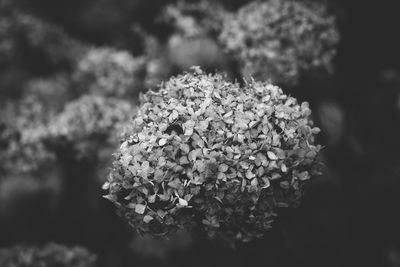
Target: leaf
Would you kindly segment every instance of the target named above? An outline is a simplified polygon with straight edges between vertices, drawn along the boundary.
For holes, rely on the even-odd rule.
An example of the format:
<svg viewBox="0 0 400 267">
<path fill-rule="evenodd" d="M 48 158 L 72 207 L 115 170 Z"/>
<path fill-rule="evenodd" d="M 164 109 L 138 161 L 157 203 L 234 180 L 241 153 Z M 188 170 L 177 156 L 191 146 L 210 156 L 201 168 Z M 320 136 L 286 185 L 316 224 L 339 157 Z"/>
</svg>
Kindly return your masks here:
<svg viewBox="0 0 400 267">
<path fill-rule="evenodd" d="M 175 179 L 171 181 L 168 183 L 168 186 L 175 189 L 179 189 L 180 188 L 182 184 L 179 180 L 180 179 Z"/>
<path fill-rule="evenodd" d="M 214 97 L 218 98 L 216 99 L 221 99 L 221 97 L 219 93 L 215 91 L 213 93 Z"/>
<path fill-rule="evenodd" d="M 186 154 L 190 152 L 190 148 L 188 144 L 182 144 L 181 143 L 180 148 L 182 151 L 182 152 L 186 153 Z"/>
<path fill-rule="evenodd" d="M 223 163 L 224 164 L 220 164 L 218 170 L 219 168 L 219 171 L 223 173 L 227 171 L 229 167 L 228 165 Z"/>
<path fill-rule="evenodd" d="M 278 158 L 272 151 L 268 151 L 267 154 L 268 158 L 271 160 L 278 160 Z"/>
<path fill-rule="evenodd" d="M 248 162 L 242 161 L 240 162 L 239 163 L 239 164 L 241 168 L 246 170 L 249 169 L 250 166 Z"/>
<path fill-rule="evenodd" d="M 156 200 L 156 195 L 155 194 L 148 197 L 148 202 L 150 203 L 154 203 Z"/>
<path fill-rule="evenodd" d="M 180 165 L 189 164 L 190 162 L 188 160 L 187 156 L 182 156 L 181 158 L 180 156 L 179 163 Z"/>
<path fill-rule="evenodd" d="M 226 175 L 222 172 L 218 172 L 217 179 L 220 180 L 225 180 L 226 179 Z"/>
<path fill-rule="evenodd" d="M 215 196 L 214 199 L 216 199 L 219 203 L 223 204 L 222 200 L 220 200 L 222 199 L 217 196 Z"/>
<path fill-rule="evenodd" d="M 117 201 L 117 197 L 114 195 L 108 194 L 110 195 L 104 195 L 103 198 L 107 199 L 113 202 L 116 202 Z"/>
<path fill-rule="evenodd" d="M 199 158 L 202 154 L 202 150 L 200 149 L 196 149 L 191 151 L 190 152 L 188 156 L 189 161 L 195 161 L 198 156 Z"/>
<path fill-rule="evenodd" d="M 179 114 L 177 110 L 173 110 L 171 114 L 170 113 L 169 122 L 171 123 L 176 120 L 179 116 Z"/>
<path fill-rule="evenodd" d="M 125 167 L 129 167 L 128 166 L 130 162 L 133 157 L 132 156 L 128 154 L 123 154 L 125 155 L 122 155 L 120 160 L 122 165 Z"/>
<path fill-rule="evenodd" d="M 245 142 L 244 141 L 244 135 L 240 134 L 238 134 L 237 137 L 237 141 L 241 143 Z"/>
<path fill-rule="evenodd" d="M 165 157 L 160 157 L 158 160 L 158 166 L 162 167 L 163 166 L 166 164 L 166 160 Z"/>
<path fill-rule="evenodd" d="M 223 118 L 227 118 L 233 115 L 233 111 L 230 111 L 226 113 L 223 115 Z"/>
<path fill-rule="evenodd" d="M 304 180 L 308 180 L 310 177 L 309 173 L 306 171 L 304 171 L 298 174 L 298 176 L 299 180 L 304 181 Z"/>
<path fill-rule="evenodd" d="M 201 108 L 206 108 L 212 103 L 212 99 L 210 98 L 206 98 L 208 99 L 205 99 L 201 106 Z"/>
<path fill-rule="evenodd" d="M 195 163 L 196 167 L 199 172 L 199 173 L 203 173 L 205 171 L 206 167 L 205 163 L 201 160 L 197 160 Z"/>
<path fill-rule="evenodd" d="M 167 139 L 165 138 L 161 138 L 158 142 L 159 146 L 163 146 L 167 143 Z"/>
<path fill-rule="evenodd" d="M 199 129 L 201 131 L 206 131 L 208 127 L 209 123 L 207 120 L 202 120 L 204 121 L 200 121 L 198 126 L 197 129 Z"/>
<path fill-rule="evenodd" d="M 145 205 L 141 204 L 136 204 L 135 208 L 135 212 L 139 214 L 144 214 L 146 207 Z"/>
<path fill-rule="evenodd" d="M 279 148 L 276 149 L 276 154 L 279 159 L 283 159 L 285 158 L 285 154 L 284 150 L 283 150 Z"/>
<path fill-rule="evenodd" d="M 166 123 L 160 123 L 159 126 L 159 131 L 162 132 L 166 131 L 168 127 L 168 124 Z"/>
<path fill-rule="evenodd" d="M 140 141 L 142 141 L 146 140 L 146 135 L 143 133 L 142 132 L 138 133 L 139 142 Z"/>
<path fill-rule="evenodd" d="M 281 175 L 278 173 L 273 173 L 271 177 L 271 180 L 275 180 L 281 178 Z"/>
<path fill-rule="evenodd" d="M 320 133 L 321 130 L 319 129 L 321 128 L 316 127 L 312 128 L 311 132 L 312 130 L 312 134 L 316 134 Z"/>
<path fill-rule="evenodd" d="M 134 121 L 139 127 L 142 123 L 143 125 L 143 121 L 144 122 L 142 117 L 137 117 Z"/>
<path fill-rule="evenodd" d="M 193 120 L 190 120 L 186 121 L 183 125 L 184 131 L 186 132 L 183 134 L 189 136 L 193 134 L 193 129 L 195 125 L 195 122 Z"/>
<path fill-rule="evenodd" d="M 158 169 L 157 168 L 154 174 L 154 180 L 157 182 L 161 182 L 163 179 L 164 172 L 162 170 Z"/>
<path fill-rule="evenodd" d="M 287 172 L 287 166 L 284 164 L 282 164 L 281 167 L 282 172 Z"/>
<path fill-rule="evenodd" d="M 148 161 L 144 161 L 141 165 L 141 167 L 142 171 L 146 171 L 147 172 L 150 166 L 150 163 Z"/>
<path fill-rule="evenodd" d="M 265 172 L 264 167 L 260 166 L 257 170 L 256 173 L 257 171 L 257 176 L 261 177 L 262 176 L 263 176 Z"/>
<path fill-rule="evenodd" d="M 246 174 L 246 178 L 249 179 L 251 179 L 255 177 L 255 175 L 251 170 L 247 170 Z"/>
<path fill-rule="evenodd" d="M 145 215 L 143 219 L 144 222 L 147 223 L 148 223 L 154 219 L 153 217 L 149 215 Z"/>
<path fill-rule="evenodd" d="M 270 182 L 268 178 L 265 177 L 263 178 L 262 179 L 264 183 L 264 186 L 262 188 L 264 189 L 270 187 Z"/>
<path fill-rule="evenodd" d="M 258 130 L 256 129 L 251 129 L 250 132 L 251 137 L 253 138 L 257 138 L 258 134 Z"/>
<path fill-rule="evenodd" d="M 162 210 L 157 210 L 157 214 L 160 218 L 164 218 L 166 214 L 166 212 Z"/>
<path fill-rule="evenodd" d="M 103 191 L 104 190 L 108 190 L 110 186 L 110 183 L 109 182 L 105 182 L 102 186 Z"/>
<path fill-rule="evenodd" d="M 275 146 L 279 146 L 280 144 L 280 135 L 276 134 L 274 135 L 273 136 L 272 145 Z"/>
<path fill-rule="evenodd" d="M 179 198 L 179 204 L 182 206 L 188 206 L 188 203 L 185 199 Z"/>
</svg>

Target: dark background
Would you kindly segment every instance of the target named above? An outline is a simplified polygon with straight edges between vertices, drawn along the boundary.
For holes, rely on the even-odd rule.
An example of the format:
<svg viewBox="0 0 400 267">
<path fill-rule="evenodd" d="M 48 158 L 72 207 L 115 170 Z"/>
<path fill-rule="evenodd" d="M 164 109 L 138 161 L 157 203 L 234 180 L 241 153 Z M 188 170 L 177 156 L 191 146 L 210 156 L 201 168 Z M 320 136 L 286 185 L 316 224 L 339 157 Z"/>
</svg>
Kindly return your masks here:
<svg viewBox="0 0 400 267">
<path fill-rule="evenodd" d="M 139 238 L 115 213 L 114 207 L 101 197 L 102 191 L 84 179 L 92 174 L 87 162 L 77 162 L 66 157 L 62 165 L 63 179 L 69 179 L 65 184 L 64 192 L 57 209 L 41 209 L 48 206 L 48 195 L 44 193 L 27 202 L 22 199 L 8 207 L 13 214 L 0 219 L 0 247 L 8 247 L 19 243 L 38 244 L 54 241 L 69 245 L 82 245 L 98 255 L 99 266 L 241 266 L 249 266 L 253 264 L 268 266 L 400 266 L 400 122 L 400 41 L 399 34 L 400 18 L 396 0 L 366 1 L 323 1 L 337 17 L 340 39 L 335 60 L 335 73 L 328 77 L 305 77 L 291 95 L 309 101 L 314 112 L 315 123 L 323 130 L 318 141 L 324 145 L 323 156 L 325 164 L 324 174 L 308 183 L 307 192 L 299 209 L 282 210 L 272 230 L 268 232 L 262 240 L 237 245 L 236 250 L 212 241 L 193 241 L 185 235 L 177 237 L 169 242 L 155 241 Z M 172 32 L 172 28 L 154 19 L 168 1 L 158 0 L 69 0 L 17 0 L 11 5 L 62 28 L 74 39 L 95 46 L 108 46 L 129 51 L 136 56 L 144 52 L 144 45 L 137 34 L 132 32 L 132 25 L 139 25 L 163 43 Z M 34 51 L 30 51 L 22 47 L 19 54 L 11 61 L 0 66 L 1 101 L 14 101 L 21 96 L 23 84 L 34 78 L 46 78 L 63 71 L 68 71 L 69 65 L 63 62 L 55 64 Z M 248 1 L 227 1 L 222 1 L 228 9 L 234 10 Z"/>
</svg>

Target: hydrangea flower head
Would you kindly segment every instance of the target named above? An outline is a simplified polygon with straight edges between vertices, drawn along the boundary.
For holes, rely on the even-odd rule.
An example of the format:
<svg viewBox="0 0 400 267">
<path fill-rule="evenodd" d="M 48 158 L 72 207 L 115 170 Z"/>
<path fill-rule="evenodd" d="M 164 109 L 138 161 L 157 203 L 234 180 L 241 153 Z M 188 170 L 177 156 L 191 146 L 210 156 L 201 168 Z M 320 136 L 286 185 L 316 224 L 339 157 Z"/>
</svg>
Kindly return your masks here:
<svg viewBox="0 0 400 267">
<path fill-rule="evenodd" d="M 84 87 L 83 90 L 91 93 L 109 96 L 119 97 L 136 96 L 139 92 L 141 88 L 141 79 L 140 74 L 144 69 L 144 61 L 142 57 L 135 58 L 126 51 L 120 51 L 109 48 L 94 48 L 88 50 L 86 54 L 78 63 L 74 79 L 75 79 L 79 86 Z"/>
<path fill-rule="evenodd" d="M 281 89 L 269 83 L 251 81 L 242 86 L 228 81 L 221 75 L 204 74 L 198 67 L 194 72 L 173 77 L 162 85 L 158 92 L 150 91 L 143 96 L 141 105 L 115 157 L 114 166 L 104 187 L 110 193 L 105 197 L 113 202 L 133 227 L 142 233 L 148 233 L 154 236 L 166 236 L 180 229 L 196 229 L 210 238 L 246 241 L 261 237 L 274 221 L 278 207 L 293 207 L 297 205 L 302 194 L 305 181 L 318 171 L 317 155 L 320 149 L 314 142 L 314 135 L 318 132 L 309 117 L 311 112 L 307 103 L 299 104 L 295 99 L 284 94 Z"/>
<path fill-rule="evenodd" d="M 58 145 L 67 144 L 71 148 L 78 158 L 87 158 L 96 155 L 96 151 L 110 147 L 118 143 L 119 135 L 123 128 L 123 123 L 129 120 L 129 115 L 133 108 L 131 104 L 127 101 L 115 98 L 106 98 L 102 96 L 94 95 L 84 95 L 78 99 L 69 102 L 61 113 L 54 117 L 52 123 L 50 123 L 46 139 L 51 140 Z"/>
<path fill-rule="evenodd" d="M 327 14 L 326 7 L 316 3 L 308 3 L 290 0 L 269 0 L 267 1 L 253 1 L 239 9 L 236 13 L 226 16 L 222 31 L 219 38 L 226 51 L 234 56 L 239 61 L 243 76 L 251 75 L 258 80 L 270 79 L 274 83 L 287 86 L 296 86 L 300 76 L 305 72 L 316 69 L 330 72 L 332 68 L 332 60 L 336 52 L 335 47 L 339 39 L 334 17 Z"/>
<path fill-rule="evenodd" d="M 0 249 L 0 262 L 1 266 L 8 267 L 38 266 L 45 267 L 57 266 L 62 267 L 94 267 L 97 257 L 85 248 L 76 246 L 77 247 L 66 247 L 66 246 L 53 243 L 50 243 L 42 247 L 35 247 L 19 245 L 8 249 Z"/>
</svg>

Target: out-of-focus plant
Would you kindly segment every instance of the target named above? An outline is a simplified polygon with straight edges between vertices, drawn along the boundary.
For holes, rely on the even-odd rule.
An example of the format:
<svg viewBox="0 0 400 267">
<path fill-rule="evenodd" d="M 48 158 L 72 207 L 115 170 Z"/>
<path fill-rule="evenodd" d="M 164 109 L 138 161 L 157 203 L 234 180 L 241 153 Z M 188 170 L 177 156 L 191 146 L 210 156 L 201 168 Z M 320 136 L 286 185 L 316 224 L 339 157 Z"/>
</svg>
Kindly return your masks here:
<svg viewBox="0 0 400 267">
<path fill-rule="evenodd" d="M 73 79 L 77 87 L 81 88 L 80 91 L 109 96 L 126 98 L 124 97 L 137 97 L 139 93 L 143 88 L 142 84 L 145 70 L 145 64 L 144 57 L 133 58 L 127 51 L 120 51 L 109 48 L 91 48 L 86 54 L 77 64 Z"/>
<path fill-rule="evenodd" d="M 314 135 L 319 132 L 309 117 L 311 112 L 307 103 L 298 104 L 297 100 L 283 94 L 281 89 L 269 83 L 249 81 L 242 87 L 238 84 L 226 81 L 222 75 L 208 75 L 195 67 L 194 72 L 174 77 L 162 84 L 159 92 L 149 92 L 143 96 L 141 105 L 115 157 L 114 166 L 103 188 L 110 191 L 105 197 L 114 203 L 119 211 L 138 232 L 159 236 L 167 236 L 181 229 L 194 229 L 212 238 L 247 241 L 260 237 L 272 226 L 278 207 L 293 207 L 297 205 L 302 194 L 304 182 L 319 171 L 317 156 L 321 146 L 314 144 Z"/>
<path fill-rule="evenodd" d="M 296 1 L 292 0 L 270 0 L 266 1 L 254 1 L 242 7 L 235 13 L 226 16 L 219 38 L 220 42 L 230 54 L 238 60 L 241 67 L 242 73 L 246 77 L 250 75 L 257 80 L 264 80 L 269 79 L 276 84 L 291 87 L 297 85 L 301 76 L 310 71 L 323 71 L 328 72 L 332 71 L 332 61 L 336 51 L 335 47 L 339 40 L 339 36 L 335 24 L 335 18 L 327 13 L 326 7 L 318 3 Z"/>
<path fill-rule="evenodd" d="M 0 167 L 0 174 L 5 175 L 27 173 L 39 171 L 42 167 L 51 165 L 54 161 L 54 154 L 46 148 L 41 141 L 41 137 L 46 131 L 45 126 L 47 121 L 50 120 L 50 114 L 45 112 L 40 102 L 34 97 L 26 97 L 19 101 L 5 103 L 0 111 L 0 145 L 2 149 L 0 151 L 0 158 L 2 163 Z"/>
<path fill-rule="evenodd" d="M 42 114 L 48 114 L 50 113 L 55 114 L 61 111 L 66 103 L 76 97 L 77 93 L 72 86 L 72 82 L 69 73 L 64 72 L 60 72 L 50 77 L 44 78 L 35 78 L 28 81 L 25 85 L 23 90 L 24 94 L 23 98 L 32 98 L 36 99 L 42 108 Z"/>
<path fill-rule="evenodd" d="M 119 135 L 122 131 L 123 127 L 130 118 L 133 111 L 133 107 L 129 102 L 115 98 L 93 95 L 85 95 L 76 100 L 68 102 L 63 111 L 55 117 L 49 127 L 46 139 L 56 146 L 68 148 L 78 158 L 92 158 L 97 156 L 98 150 L 114 148 L 118 143 Z"/>
<path fill-rule="evenodd" d="M 22 245 L 15 246 L 8 249 L 0 249 L 0 265 L 4 267 L 76 267 L 94 267 L 96 262 L 97 257 L 85 248 L 77 246 L 73 247 L 66 247 L 66 246 L 53 243 L 50 243 L 45 246 L 37 247 Z"/>
</svg>

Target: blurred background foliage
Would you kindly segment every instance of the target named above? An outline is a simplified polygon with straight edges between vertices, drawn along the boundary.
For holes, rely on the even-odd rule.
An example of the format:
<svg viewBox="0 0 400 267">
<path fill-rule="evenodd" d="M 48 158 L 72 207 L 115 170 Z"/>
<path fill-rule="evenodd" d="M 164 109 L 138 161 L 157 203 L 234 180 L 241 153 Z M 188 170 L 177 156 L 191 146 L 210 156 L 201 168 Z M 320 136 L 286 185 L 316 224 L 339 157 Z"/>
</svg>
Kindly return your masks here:
<svg viewBox="0 0 400 267">
<path fill-rule="evenodd" d="M 325 145 L 322 156 L 325 163 L 324 175 L 310 182 L 301 207 L 282 211 L 273 228 L 261 240 L 237 245 L 235 249 L 205 240 L 195 240 L 186 233 L 180 233 L 169 241 L 162 241 L 136 235 L 116 214 L 113 206 L 102 198 L 101 184 L 105 181 L 112 158 L 111 154 L 118 145 L 122 124 L 134 116 L 139 93 L 155 87 L 162 81 L 196 64 L 210 72 L 224 71 L 231 80 L 240 79 L 243 72 L 241 59 L 227 51 L 219 36 L 226 17 L 237 13 L 249 0 L 192 1 L 130 0 L 0 0 L 0 248 L 0 262 L 2 266 L 43 266 L 20 260 L 52 258 L 48 266 L 159 266 L 241 266 L 253 264 L 282 266 L 400 266 L 400 153 L 400 41 L 397 37 L 397 28 L 400 23 L 396 0 L 369 1 L 345 0 L 297 0 L 299 4 L 323 6 L 329 16 L 334 16 L 339 35 L 330 39 L 336 48 L 331 71 L 313 70 L 301 72 L 294 82 L 285 79 L 281 82 L 284 92 L 310 103 L 316 123 L 322 130 L 319 142 Z M 296 58 L 281 61 L 293 63 Z M 69 249 L 76 245 L 85 248 Z"/>
</svg>

